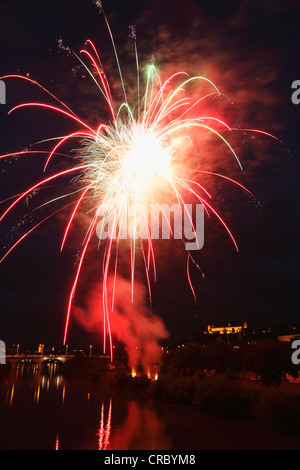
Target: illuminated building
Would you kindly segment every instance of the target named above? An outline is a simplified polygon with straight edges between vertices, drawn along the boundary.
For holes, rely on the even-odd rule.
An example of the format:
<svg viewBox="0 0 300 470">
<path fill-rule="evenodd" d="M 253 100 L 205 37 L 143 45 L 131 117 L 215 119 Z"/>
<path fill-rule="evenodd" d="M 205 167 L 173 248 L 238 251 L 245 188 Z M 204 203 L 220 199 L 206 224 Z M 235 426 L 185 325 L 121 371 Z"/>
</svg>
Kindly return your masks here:
<svg viewBox="0 0 300 470">
<path fill-rule="evenodd" d="M 247 329 L 247 324 L 248 323 L 244 322 L 243 325 L 237 325 L 232 326 L 229 322 L 227 326 L 224 326 L 216 327 L 213 325 L 208 325 L 208 332 L 211 334 L 224 334 L 226 335 L 239 333 L 239 336 L 241 336 L 241 332 L 245 329 Z"/>
</svg>

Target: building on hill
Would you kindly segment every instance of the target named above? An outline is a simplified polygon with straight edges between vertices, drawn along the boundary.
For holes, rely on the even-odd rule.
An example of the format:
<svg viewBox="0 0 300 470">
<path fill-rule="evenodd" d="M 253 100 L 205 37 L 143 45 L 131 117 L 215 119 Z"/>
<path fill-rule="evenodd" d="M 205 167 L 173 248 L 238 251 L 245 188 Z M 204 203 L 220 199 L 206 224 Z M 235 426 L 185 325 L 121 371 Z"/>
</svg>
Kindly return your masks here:
<svg viewBox="0 0 300 470">
<path fill-rule="evenodd" d="M 247 329 L 247 327 L 248 327 L 246 322 L 245 322 L 241 325 L 231 325 L 231 323 L 228 323 L 227 326 L 220 326 L 216 327 L 213 325 L 208 325 L 208 330 L 209 334 L 224 335 L 226 335 L 228 339 L 228 335 L 233 334 L 239 334 L 239 339 L 241 339 L 241 335 L 243 330 Z"/>
</svg>

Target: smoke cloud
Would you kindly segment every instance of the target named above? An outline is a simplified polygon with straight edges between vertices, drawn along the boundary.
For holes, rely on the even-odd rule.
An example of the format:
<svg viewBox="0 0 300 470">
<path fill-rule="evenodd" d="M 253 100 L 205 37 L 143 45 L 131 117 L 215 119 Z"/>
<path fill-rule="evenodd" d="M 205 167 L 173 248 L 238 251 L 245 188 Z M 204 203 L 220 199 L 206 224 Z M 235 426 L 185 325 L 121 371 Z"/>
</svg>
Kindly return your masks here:
<svg viewBox="0 0 300 470">
<path fill-rule="evenodd" d="M 124 344 L 129 357 L 129 367 L 136 368 L 140 362 L 146 372 L 150 367 L 159 363 L 162 350 L 159 341 L 167 338 L 169 334 L 161 318 L 155 315 L 150 315 L 145 304 L 147 293 L 144 285 L 137 281 L 134 284 L 134 290 L 133 301 L 131 297 L 131 282 L 122 277 L 118 277 L 116 287 L 113 310 L 111 310 L 109 320 L 113 338 L 116 338 Z M 74 307 L 74 318 L 80 326 L 90 333 L 96 333 L 101 334 L 103 330 L 102 284 L 95 284 L 91 290 L 85 308 L 79 307 Z M 108 304 L 112 303 L 113 279 L 111 276 L 107 281 L 108 299 Z"/>
</svg>

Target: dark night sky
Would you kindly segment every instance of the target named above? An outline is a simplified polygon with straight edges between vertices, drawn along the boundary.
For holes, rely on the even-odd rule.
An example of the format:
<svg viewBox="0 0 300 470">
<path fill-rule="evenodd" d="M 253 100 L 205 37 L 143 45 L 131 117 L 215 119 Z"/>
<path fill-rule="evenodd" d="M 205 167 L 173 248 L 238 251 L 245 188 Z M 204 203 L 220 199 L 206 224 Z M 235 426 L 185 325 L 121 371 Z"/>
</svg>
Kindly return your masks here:
<svg viewBox="0 0 300 470">
<path fill-rule="evenodd" d="M 252 325 L 295 322 L 299 320 L 298 282 L 299 278 L 299 143 L 300 107 L 291 103 L 291 83 L 300 78 L 298 45 L 300 38 L 298 22 L 300 6 L 298 1 L 240 1 L 222 2 L 169 0 L 128 2 L 111 0 L 102 2 L 113 32 L 122 64 L 134 59 L 130 50 L 129 25 L 136 24 L 140 61 L 146 63 L 154 55 L 160 69 L 181 68 L 211 78 L 227 97 L 226 120 L 234 127 L 261 129 L 276 135 L 282 144 L 267 138 L 241 134 L 233 140 L 245 169 L 241 175 L 234 164 L 226 169 L 228 176 L 236 178 L 253 192 L 257 199 L 250 198 L 223 183 L 211 183 L 216 191 L 216 204 L 223 213 L 239 244 L 240 252 L 236 253 L 226 234 L 214 220 L 207 222 L 204 249 L 194 256 L 206 275 L 204 281 L 192 265 L 191 276 L 197 292 L 198 303 L 195 307 L 187 285 L 184 256 L 173 256 L 173 246 L 167 245 L 158 261 L 158 282 L 153 288 L 153 308 L 163 319 L 173 338 L 182 338 L 211 323 L 245 320 Z M 87 38 L 93 39 L 107 61 L 109 72 L 114 73 L 110 40 L 102 17 L 92 1 L 54 1 L 48 2 L 3 0 L 0 7 L 0 75 L 19 73 L 35 79 L 93 123 L 96 115 L 104 112 L 95 94 L 82 78 L 80 71 L 74 74 L 75 61 L 58 48 L 57 39 L 62 38 L 65 45 L 78 52 Z M 61 220 L 47 224 L 29 237 L 0 266 L 0 334 L 7 343 L 36 344 L 40 342 L 61 344 L 68 293 L 74 274 L 74 255 L 78 248 L 75 243 L 63 254 L 58 253 L 62 226 Z M 20 150 L 35 141 L 64 133 L 69 129 L 67 121 L 42 112 L 23 111 L 7 117 L 8 110 L 18 103 L 46 99 L 32 86 L 12 80 L 7 83 L 7 105 L 0 105 L 0 153 Z M 43 169 L 38 157 L 26 157 L 22 160 L 1 163 L 1 200 L 8 198 L 37 181 Z M 22 231 L 17 224 L 27 211 L 24 204 L 1 224 L 1 247 L 8 247 Z M 72 322 L 70 333 L 70 344 L 89 344 L 89 338 Z M 215 163 L 214 169 L 222 173 L 224 160 Z M 25 218 L 24 228 L 31 227 L 34 216 Z M 90 277 L 85 273 L 82 289 L 90 283 Z M 132 78 L 132 66 L 122 72 Z"/>
</svg>

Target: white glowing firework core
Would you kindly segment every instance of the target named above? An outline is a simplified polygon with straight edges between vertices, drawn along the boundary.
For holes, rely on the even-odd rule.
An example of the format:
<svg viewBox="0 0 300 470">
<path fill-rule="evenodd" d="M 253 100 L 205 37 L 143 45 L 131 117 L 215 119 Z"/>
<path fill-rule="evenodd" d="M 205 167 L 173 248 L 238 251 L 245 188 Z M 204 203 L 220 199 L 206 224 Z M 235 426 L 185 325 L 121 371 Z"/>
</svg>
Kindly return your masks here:
<svg viewBox="0 0 300 470">
<path fill-rule="evenodd" d="M 123 177 L 123 188 L 124 192 L 128 191 L 136 198 L 141 198 L 148 190 L 154 188 L 157 177 L 169 178 L 171 153 L 169 148 L 164 148 L 159 139 L 151 133 L 145 134 L 138 129 L 135 133 L 132 146 L 129 151 L 125 154 L 122 165 Z"/>
</svg>

